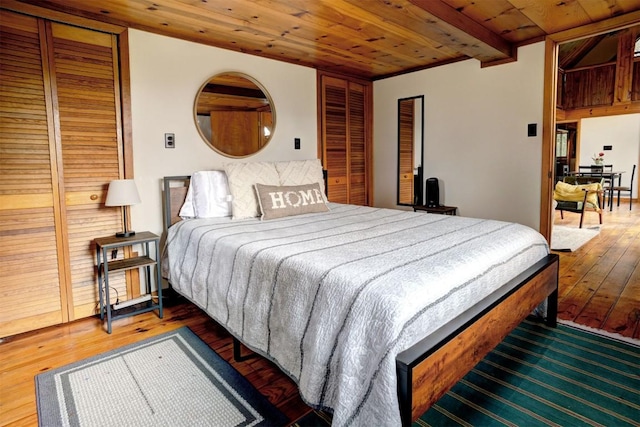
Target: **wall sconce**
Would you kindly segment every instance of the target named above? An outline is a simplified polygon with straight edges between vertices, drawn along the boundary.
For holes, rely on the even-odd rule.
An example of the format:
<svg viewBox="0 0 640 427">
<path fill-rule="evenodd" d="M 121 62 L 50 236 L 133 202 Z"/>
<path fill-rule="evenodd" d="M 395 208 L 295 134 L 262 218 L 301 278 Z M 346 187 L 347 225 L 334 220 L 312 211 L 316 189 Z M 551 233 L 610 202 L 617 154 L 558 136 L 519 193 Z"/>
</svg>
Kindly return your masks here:
<svg viewBox="0 0 640 427">
<path fill-rule="evenodd" d="M 127 207 L 134 204 L 140 203 L 141 201 L 135 182 L 131 179 L 124 179 L 120 180 L 114 180 L 110 182 L 108 189 L 107 197 L 105 202 L 105 206 L 123 206 L 123 217 L 124 231 L 116 233 L 116 237 L 129 237 L 135 235 L 135 231 L 127 230 Z"/>
</svg>

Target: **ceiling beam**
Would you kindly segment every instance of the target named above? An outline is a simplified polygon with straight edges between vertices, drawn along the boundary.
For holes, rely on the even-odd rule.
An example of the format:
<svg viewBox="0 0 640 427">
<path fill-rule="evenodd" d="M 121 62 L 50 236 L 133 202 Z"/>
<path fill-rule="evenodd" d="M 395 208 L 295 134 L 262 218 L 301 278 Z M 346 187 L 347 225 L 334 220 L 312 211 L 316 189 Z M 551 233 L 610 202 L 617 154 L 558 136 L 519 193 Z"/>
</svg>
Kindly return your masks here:
<svg viewBox="0 0 640 427">
<path fill-rule="evenodd" d="M 583 59 L 585 55 L 589 53 L 593 48 L 603 40 L 606 35 L 603 34 L 598 36 L 580 41 L 575 41 L 575 47 L 565 55 L 560 58 L 558 64 L 559 68 L 563 69 L 572 68 Z"/>
<path fill-rule="evenodd" d="M 440 0 L 409 0 L 409 2 L 441 20 L 466 33 L 481 42 L 501 52 L 508 57 L 515 59 L 513 46 L 507 41 L 457 10 Z"/>
</svg>

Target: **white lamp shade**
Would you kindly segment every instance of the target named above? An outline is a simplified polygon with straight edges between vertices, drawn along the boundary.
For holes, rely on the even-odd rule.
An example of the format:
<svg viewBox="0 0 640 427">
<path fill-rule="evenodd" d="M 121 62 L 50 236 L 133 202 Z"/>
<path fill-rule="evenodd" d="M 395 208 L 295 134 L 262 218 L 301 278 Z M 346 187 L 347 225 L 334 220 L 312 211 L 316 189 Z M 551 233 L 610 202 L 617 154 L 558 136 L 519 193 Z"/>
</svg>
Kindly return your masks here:
<svg viewBox="0 0 640 427">
<path fill-rule="evenodd" d="M 141 200 L 136 186 L 134 180 L 130 179 L 125 179 L 121 180 L 114 180 L 110 182 L 106 199 L 105 206 L 127 206 L 139 203 L 141 202 Z"/>
</svg>

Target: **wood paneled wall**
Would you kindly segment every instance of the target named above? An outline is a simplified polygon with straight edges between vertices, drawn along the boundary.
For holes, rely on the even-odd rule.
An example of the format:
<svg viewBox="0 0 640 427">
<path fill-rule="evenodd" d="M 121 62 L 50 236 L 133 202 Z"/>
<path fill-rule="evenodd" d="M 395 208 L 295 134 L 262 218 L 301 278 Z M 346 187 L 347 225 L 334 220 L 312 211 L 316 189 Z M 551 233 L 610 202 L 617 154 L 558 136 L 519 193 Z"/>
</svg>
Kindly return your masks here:
<svg viewBox="0 0 640 427">
<path fill-rule="evenodd" d="M 558 81 L 557 107 L 565 111 L 584 108 L 610 106 L 619 106 L 635 102 L 640 102 L 640 58 L 633 58 L 634 47 L 639 27 L 635 27 L 621 32 L 618 37 L 618 47 L 616 60 L 611 62 L 592 66 L 558 71 Z"/>
</svg>

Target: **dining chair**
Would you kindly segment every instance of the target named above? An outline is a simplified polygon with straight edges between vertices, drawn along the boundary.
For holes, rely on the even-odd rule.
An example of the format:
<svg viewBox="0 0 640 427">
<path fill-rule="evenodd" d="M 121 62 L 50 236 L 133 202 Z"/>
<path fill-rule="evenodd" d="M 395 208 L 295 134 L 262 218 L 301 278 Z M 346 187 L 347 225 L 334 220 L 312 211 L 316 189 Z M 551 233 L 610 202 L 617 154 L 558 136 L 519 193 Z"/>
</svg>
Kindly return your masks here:
<svg viewBox="0 0 640 427">
<path fill-rule="evenodd" d="M 633 196 L 632 198 L 634 178 L 636 167 L 634 163 L 632 170 L 630 182 L 630 186 L 613 186 L 614 193 L 617 192 L 617 206 L 620 206 L 620 198 L 621 192 L 629 193 L 629 209 L 632 210 L 632 204 Z M 612 200 L 609 201 L 612 203 Z"/>
<path fill-rule="evenodd" d="M 579 167 L 578 165 L 578 170 L 579 174 L 587 173 L 591 173 L 592 171 L 592 165 L 580 165 Z"/>
<path fill-rule="evenodd" d="M 609 194 L 611 187 L 614 183 L 612 181 L 611 172 L 613 172 L 613 164 L 604 164 L 606 165 L 592 166 L 592 168 L 600 168 L 600 172 L 602 172 L 604 179 L 603 184 L 604 196 L 604 200 L 603 204 L 608 206 L 608 205 L 614 203 L 611 199 L 606 202 L 606 195 Z"/>
</svg>

